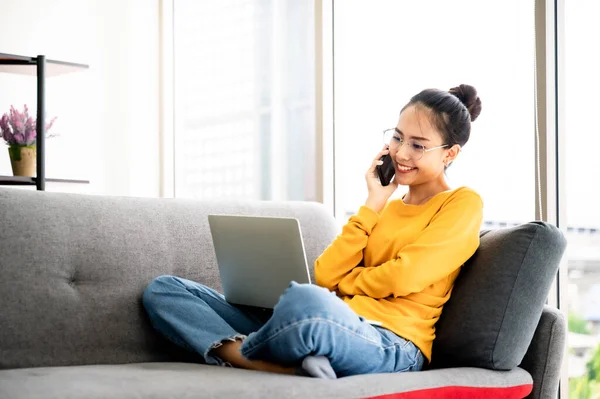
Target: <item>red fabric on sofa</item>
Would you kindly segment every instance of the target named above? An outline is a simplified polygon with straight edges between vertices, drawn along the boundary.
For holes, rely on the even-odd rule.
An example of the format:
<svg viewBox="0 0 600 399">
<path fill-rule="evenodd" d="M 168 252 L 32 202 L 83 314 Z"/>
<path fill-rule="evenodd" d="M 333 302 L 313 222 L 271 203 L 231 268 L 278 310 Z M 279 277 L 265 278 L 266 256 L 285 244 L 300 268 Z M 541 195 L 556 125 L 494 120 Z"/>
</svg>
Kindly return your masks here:
<svg viewBox="0 0 600 399">
<path fill-rule="evenodd" d="M 531 393 L 533 386 L 532 384 L 509 387 L 477 387 L 451 386 L 405 392 L 397 393 L 365 398 L 362 399 L 456 399 L 460 399 L 464 398 L 473 399 L 520 399 L 525 397 Z"/>
</svg>

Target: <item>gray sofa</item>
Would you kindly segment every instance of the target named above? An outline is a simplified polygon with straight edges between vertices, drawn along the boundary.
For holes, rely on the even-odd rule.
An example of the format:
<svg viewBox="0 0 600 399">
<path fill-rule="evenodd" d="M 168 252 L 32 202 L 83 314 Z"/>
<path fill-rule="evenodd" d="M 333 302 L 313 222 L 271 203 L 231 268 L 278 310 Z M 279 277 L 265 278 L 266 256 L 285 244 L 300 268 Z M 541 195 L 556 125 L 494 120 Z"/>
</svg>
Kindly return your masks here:
<svg viewBox="0 0 600 399">
<path fill-rule="evenodd" d="M 206 201 L 109 197 L 43 192 L 6 188 L 0 190 L 0 398 L 304 398 L 476 398 L 515 397 L 548 398 L 556 397 L 565 342 L 565 322 L 558 310 L 545 306 L 545 299 L 566 244 L 560 231 L 547 223 L 534 222 L 500 230 L 482 231 L 481 246 L 465 267 L 438 324 L 432 365 L 424 371 L 412 373 L 365 375 L 329 380 L 280 375 L 205 365 L 197 355 L 183 351 L 161 337 L 151 327 L 141 305 L 141 295 L 148 282 L 162 274 L 177 275 L 221 289 L 207 221 L 208 213 L 287 216 L 299 218 L 310 265 L 340 231 L 336 222 L 322 205 L 308 202 Z"/>
</svg>

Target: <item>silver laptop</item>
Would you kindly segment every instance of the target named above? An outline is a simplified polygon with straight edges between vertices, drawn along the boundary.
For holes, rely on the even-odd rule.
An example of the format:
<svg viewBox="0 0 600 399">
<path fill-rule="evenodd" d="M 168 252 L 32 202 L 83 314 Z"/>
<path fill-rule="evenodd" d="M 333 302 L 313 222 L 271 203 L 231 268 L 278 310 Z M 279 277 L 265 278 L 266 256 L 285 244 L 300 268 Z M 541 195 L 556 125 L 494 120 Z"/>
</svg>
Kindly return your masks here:
<svg viewBox="0 0 600 399">
<path fill-rule="evenodd" d="M 299 283 L 310 283 L 310 276 L 299 222 L 296 218 L 227 215 L 208 215 L 209 224 L 225 298 L 230 303 L 272 309 L 278 301 L 281 295 L 293 280 Z"/>
</svg>

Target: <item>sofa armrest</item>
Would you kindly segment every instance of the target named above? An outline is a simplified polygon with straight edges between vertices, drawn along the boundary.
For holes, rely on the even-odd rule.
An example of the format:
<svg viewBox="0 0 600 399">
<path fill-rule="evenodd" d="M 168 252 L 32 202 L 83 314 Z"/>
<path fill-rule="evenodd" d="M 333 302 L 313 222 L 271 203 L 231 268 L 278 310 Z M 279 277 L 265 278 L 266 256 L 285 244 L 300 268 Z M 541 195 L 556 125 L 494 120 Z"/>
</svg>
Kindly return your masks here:
<svg viewBox="0 0 600 399">
<path fill-rule="evenodd" d="M 565 350 L 566 336 L 566 324 L 565 319 L 558 309 L 545 305 L 542 314 L 531 343 L 524 358 L 519 367 L 528 371 L 531 375 L 533 379 L 533 389 L 531 393 L 527 398 L 531 399 L 550 398 L 556 398 L 558 394 L 558 390 L 563 359 Z"/>
</svg>

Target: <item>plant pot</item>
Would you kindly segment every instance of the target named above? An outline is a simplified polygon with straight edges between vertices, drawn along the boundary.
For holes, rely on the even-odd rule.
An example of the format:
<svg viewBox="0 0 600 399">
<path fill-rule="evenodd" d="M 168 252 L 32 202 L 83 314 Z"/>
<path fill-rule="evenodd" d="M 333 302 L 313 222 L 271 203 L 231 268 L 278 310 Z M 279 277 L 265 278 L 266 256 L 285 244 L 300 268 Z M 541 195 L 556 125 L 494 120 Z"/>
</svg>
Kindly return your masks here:
<svg viewBox="0 0 600 399">
<path fill-rule="evenodd" d="M 8 148 L 11 161 L 11 164 L 14 176 L 21 176 L 34 177 L 36 174 L 36 145 L 30 146 L 11 146 Z"/>
</svg>

